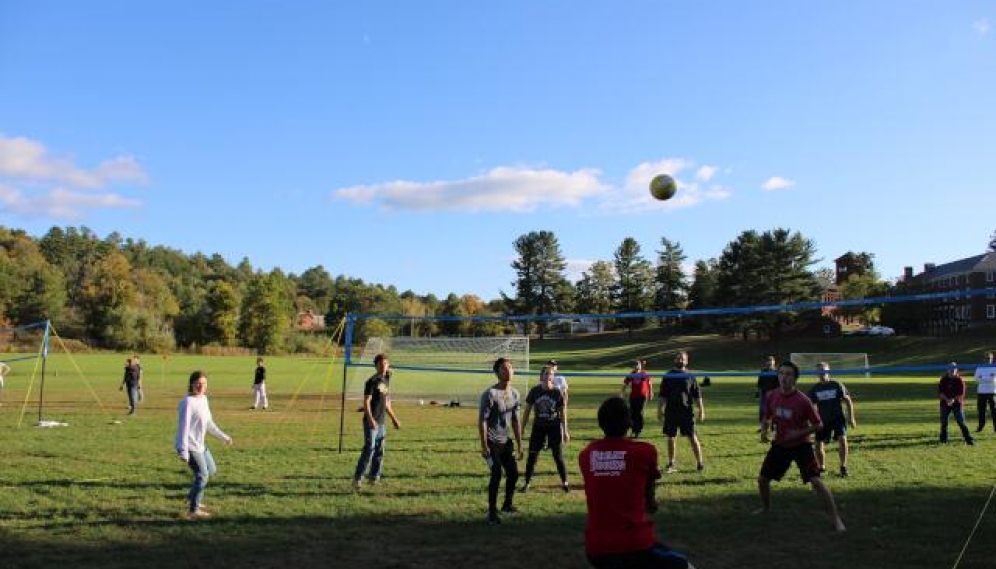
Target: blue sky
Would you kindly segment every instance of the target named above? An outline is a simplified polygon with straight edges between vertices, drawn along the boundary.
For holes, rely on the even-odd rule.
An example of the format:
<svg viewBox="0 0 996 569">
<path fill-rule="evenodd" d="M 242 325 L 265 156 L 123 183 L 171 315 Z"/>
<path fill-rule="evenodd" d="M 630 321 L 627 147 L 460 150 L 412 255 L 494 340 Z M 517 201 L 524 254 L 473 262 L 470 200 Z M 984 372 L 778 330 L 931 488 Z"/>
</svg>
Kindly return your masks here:
<svg viewBox="0 0 996 569">
<path fill-rule="evenodd" d="M 983 253 L 996 221 L 996 6 L 992 1 L 516 1 L 218 2 L 0 0 L 0 224 L 40 236 L 52 226 L 81 225 L 192 252 L 220 253 L 233 264 L 247 256 L 255 267 L 299 273 L 313 266 L 423 294 L 474 293 L 488 300 L 512 289 L 513 240 L 531 230 L 553 230 L 576 278 L 591 261 L 608 260 L 624 238 L 633 236 L 652 260 L 664 236 L 682 245 L 690 261 L 717 256 L 742 230 L 787 227 L 813 239 L 825 266 L 847 250 L 872 252 L 883 277 L 896 278 L 904 268 Z M 669 203 L 650 200 L 646 182 L 660 171 L 673 173 L 680 191 Z"/>
</svg>

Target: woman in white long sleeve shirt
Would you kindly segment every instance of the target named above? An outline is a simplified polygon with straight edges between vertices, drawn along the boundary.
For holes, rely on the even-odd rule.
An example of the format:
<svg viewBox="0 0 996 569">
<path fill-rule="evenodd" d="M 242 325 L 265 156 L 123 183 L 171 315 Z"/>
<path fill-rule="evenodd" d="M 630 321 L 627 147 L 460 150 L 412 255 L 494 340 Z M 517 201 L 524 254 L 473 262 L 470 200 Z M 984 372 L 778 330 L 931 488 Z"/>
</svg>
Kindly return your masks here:
<svg viewBox="0 0 996 569">
<path fill-rule="evenodd" d="M 179 403 L 178 426 L 175 444 L 175 448 L 181 460 L 185 461 L 194 474 L 194 479 L 188 496 L 189 508 L 186 514 L 187 519 L 198 519 L 210 517 L 209 513 L 201 509 L 200 505 L 208 479 L 217 472 L 214 460 L 205 443 L 205 434 L 210 433 L 230 446 L 233 440 L 214 423 L 206 395 L 207 387 L 207 377 L 199 370 L 193 372 L 189 378 L 188 395 Z"/>
</svg>

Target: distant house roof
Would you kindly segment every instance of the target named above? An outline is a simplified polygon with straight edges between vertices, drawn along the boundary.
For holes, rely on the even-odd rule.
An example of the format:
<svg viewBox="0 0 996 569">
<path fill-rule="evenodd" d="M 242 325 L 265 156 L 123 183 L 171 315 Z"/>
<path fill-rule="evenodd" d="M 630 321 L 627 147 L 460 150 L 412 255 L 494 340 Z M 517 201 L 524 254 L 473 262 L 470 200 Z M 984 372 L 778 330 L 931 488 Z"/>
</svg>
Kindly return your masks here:
<svg viewBox="0 0 996 569">
<path fill-rule="evenodd" d="M 934 279 L 956 274 L 961 274 L 975 271 L 992 270 L 996 269 L 996 251 L 974 256 L 951 262 L 935 266 L 924 272 L 917 275 L 917 278 L 926 279 Z"/>
</svg>

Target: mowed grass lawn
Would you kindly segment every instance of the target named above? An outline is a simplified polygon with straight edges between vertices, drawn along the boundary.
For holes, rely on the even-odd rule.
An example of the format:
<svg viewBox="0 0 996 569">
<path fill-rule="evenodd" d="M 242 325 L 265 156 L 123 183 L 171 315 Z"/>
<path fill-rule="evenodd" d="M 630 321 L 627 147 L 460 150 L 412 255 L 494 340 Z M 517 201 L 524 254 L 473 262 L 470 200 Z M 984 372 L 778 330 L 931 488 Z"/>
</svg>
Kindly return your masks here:
<svg viewBox="0 0 996 569">
<path fill-rule="evenodd" d="M 343 454 L 338 453 L 341 364 L 314 359 L 268 358 L 271 411 L 250 411 L 253 357 L 144 357 L 146 400 L 136 416 L 126 417 L 126 396 L 117 390 L 125 355 L 53 355 L 48 363 L 45 418 L 68 422 L 69 427 L 37 428 L 36 394 L 19 428 L 22 404 L 32 372 L 31 362 L 17 362 L 0 410 L 0 432 L 4 437 L 0 473 L 0 567 L 283 567 L 306 566 L 389 568 L 428 567 L 586 567 L 583 551 L 584 497 L 575 461 L 585 442 L 600 435 L 594 416 L 598 403 L 618 391 L 617 379 L 572 378 L 571 441 L 566 453 L 575 492 L 560 493 L 550 454 L 542 454 L 532 492 L 516 496 L 521 513 L 497 528 L 485 525 L 487 472 L 478 450 L 474 403 L 450 409 L 404 400 L 395 404 L 403 427 L 389 432 L 383 484 L 355 493 L 349 486 L 362 438 L 356 401 L 347 401 Z M 794 470 L 773 487 L 774 512 L 767 516 L 750 515 L 758 506 L 755 479 L 766 448 L 757 441 L 752 378 L 718 378 L 705 390 L 707 418 L 700 430 L 708 468 L 697 474 L 687 441 L 678 441 L 678 473 L 665 476 L 658 485 L 657 532 L 672 546 L 688 552 L 698 567 L 952 568 L 996 482 L 996 436 L 990 426 L 973 448 L 963 444 L 952 424 L 952 443 L 939 445 L 934 378 L 882 378 L 846 381 L 856 400 L 859 427 L 852 432 L 851 478 L 827 477 L 850 531 L 834 536 L 816 496 L 800 483 Z M 215 514 L 211 520 L 193 523 L 179 520 L 191 474 L 173 451 L 177 402 L 184 395 L 188 373 L 203 367 L 210 377 L 209 394 L 217 423 L 236 440 L 231 448 L 209 438 L 220 471 L 206 491 L 205 506 Z M 990 505 L 958 567 L 996 568 L 996 504 Z M 655 420 L 645 438 L 657 446 L 664 462 L 665 444 Z M 969 399 L 969 426 L 975 427 L 974 388 Z M 519 377 L 516 383 L 523 395 L 535 377 Z M 836 446 L 827 455 L 831 473 L 837 470 Z M 398 372 L 394 382 L 406 382 L 406 372 Z"/>
</svg>

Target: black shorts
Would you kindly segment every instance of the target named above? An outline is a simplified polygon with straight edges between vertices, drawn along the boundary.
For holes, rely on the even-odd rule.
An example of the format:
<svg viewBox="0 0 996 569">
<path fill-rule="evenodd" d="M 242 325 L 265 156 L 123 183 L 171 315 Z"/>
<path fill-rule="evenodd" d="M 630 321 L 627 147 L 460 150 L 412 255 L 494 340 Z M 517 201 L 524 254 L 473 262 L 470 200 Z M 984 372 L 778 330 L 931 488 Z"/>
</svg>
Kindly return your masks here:
<svg viewBox="0 0 996 569">
<path fill-rule="evenodd" d="M 816 433 L 815 437 L 818 442 L 827 443 L 833 440 L 837 440 L 841 437 L 845 437 L 847 433 L 846 419 L 842 417 L 840 419 L 829 423 L 825 422 L 823 427 Z"/>
<path fill-rule="evenodd" d="M 771 480 L 780 480 L 794 461 L 797 464 L 802 480 L 806 484 L 813 478 L 819 478 L 820 472 L 812 444 L 808 442 L 800 445 L 788 448 L 772 444 L 762 464 L 760 475 Z"/>
<path fill-rule="evenodd" d="M 686 557 L 680 553 L 671 550 L 663 544 L 658 543 L 649 549 L 637 551 L 597 556 L 588 555 L 588 559 L 592 566 L 598 569 L 687 569 L 689 563 Z"/>
<path fill-rule="evenodd" d="M 691 412 L 671 411 L 666 410 L 664 419 L 663 430 L 664 435 L 671 437 L 675 437 L 680 430 L 681 435 L 690 437 L 695 435 L 695 423 L 693 414 Z"/>
<path fill-rule="evenodd" d="M 561 424 L 559 422 L 548 425 L 544 425 L 540 423 L 534 423 L 530 436 L 528 449 L 530 453 L 542 451 L 545 446 L 554 449 L 560 447 L 562 440 L 562 433 Z"/>
</svg>

